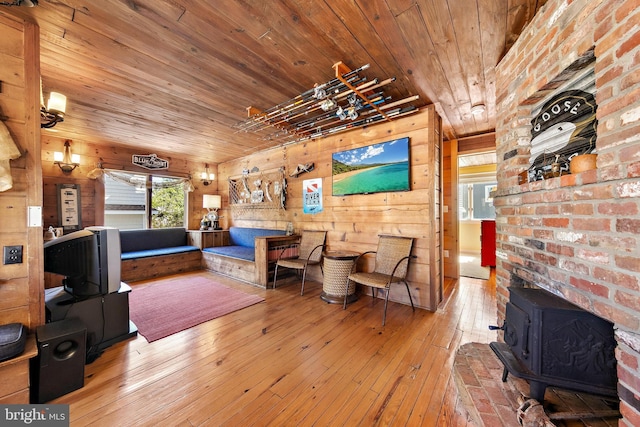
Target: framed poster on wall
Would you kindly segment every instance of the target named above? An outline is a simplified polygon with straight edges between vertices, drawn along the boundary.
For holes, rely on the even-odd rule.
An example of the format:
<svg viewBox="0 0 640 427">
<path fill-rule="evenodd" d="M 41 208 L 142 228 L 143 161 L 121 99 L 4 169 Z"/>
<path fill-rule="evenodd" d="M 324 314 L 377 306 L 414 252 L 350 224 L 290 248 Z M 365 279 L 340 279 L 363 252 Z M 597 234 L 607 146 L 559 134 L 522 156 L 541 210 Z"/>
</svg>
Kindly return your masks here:
<svg viewBox="0 0 640 427">
<path fill-rule="evenodd" d="M 80 184 L 56 184 L 58 207 L 58 216 L 60 224 L 59 225 L 64 228 L 64 232 L 80 230 L 82 228 L 81 215 Z"/>
</svg>

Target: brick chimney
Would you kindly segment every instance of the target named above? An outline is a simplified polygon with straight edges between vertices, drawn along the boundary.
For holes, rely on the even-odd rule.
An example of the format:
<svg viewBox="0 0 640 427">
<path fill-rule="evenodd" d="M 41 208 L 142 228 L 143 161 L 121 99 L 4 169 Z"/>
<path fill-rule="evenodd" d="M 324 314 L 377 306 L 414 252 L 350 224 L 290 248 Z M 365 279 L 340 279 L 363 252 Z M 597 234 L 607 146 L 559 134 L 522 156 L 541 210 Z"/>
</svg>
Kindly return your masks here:
<svg viewBox="0 0 640 427">
<path fill-rule="evenodd" d="M 514 276 L 545 289 L 613 323 L 617 342 L 618 390 L 623 418 L 620 425 L 640 425 L 640 61 L 639 32 L 640 10 L 638 1 L 549 0 L 499 64 L 496 78 L 498 189 L 494 200 L 497 216 L 497 269 L 498 317 L 503 320 L 508 288 Z M 533 181 L 523 178 L 530 166 L 532 131 L 532 120 L 540 103 L 585 67 L 592 67 L 595 75 L 595 93 L 597 105 L 597 169 Z"/>
</svg>

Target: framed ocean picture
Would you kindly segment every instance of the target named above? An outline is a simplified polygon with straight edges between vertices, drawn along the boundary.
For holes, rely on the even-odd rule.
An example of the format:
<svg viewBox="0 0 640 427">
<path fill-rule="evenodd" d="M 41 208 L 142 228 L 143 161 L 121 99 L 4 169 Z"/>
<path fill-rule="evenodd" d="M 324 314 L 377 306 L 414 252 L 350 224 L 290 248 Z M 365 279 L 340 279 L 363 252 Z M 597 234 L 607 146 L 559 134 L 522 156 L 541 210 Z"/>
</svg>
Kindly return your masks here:
<svg viewBox="0 0 640 427">
<path fill-rule="evenodd" d="M 409 137 L 399 139 L 334 153 L 332 155 L 332 189 L 333 196 L 339 196 L 359 194 L 367 194 L 383 192 L 410 191 L 409 146 Z"/>
</svg>

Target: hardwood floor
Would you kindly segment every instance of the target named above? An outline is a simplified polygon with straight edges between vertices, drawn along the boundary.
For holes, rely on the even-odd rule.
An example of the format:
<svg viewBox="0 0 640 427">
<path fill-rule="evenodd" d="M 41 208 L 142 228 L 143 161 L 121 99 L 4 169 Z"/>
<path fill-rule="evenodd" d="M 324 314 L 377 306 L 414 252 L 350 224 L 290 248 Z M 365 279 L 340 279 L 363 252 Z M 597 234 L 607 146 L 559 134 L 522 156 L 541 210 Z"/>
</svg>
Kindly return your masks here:
<svg viewBox="0 0 640 427">
<path fill-rule="evenodd" d="M 101 357 L 85 368 L 85 387 L 51 402 L 70 404 L 71 426 L 114 426 L 209 426 L 370 425 L 446 426 L 445 414 L 453 409 L 442 407 L 456 349 L 465 342 L 491 342 L 497 334 L 486 326 L 496 323 L 494 273 L 489 281 L 463 278 L 456 285 L 446 284 L 446 301 L 433 313 L 389 302 L 386 326 L 381 326 L 383 301 L 364 296 L 344 310 L 341 305 L 328 304 L 319 299 L 321 283 L 307 282 L 304 296 L 300 296 L 299 282 L 294 278 L 274 290 L 263 290 L 206 272 L 184 274 L 186 280 L 194 275 L 208 276 L 228 286 L 263 296 L 266 301 L 149 344 L 142 336 L 109 347 Z"/>
</svg>

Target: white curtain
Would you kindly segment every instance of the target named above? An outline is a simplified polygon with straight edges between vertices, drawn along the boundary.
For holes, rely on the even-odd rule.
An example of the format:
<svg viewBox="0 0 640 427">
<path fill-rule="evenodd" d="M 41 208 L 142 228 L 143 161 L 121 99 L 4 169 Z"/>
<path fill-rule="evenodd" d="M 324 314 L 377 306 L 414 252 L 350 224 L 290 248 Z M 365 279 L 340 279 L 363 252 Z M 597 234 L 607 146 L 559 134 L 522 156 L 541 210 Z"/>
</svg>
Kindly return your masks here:
<svg viewBox="0 0 640 427">
<path fill-rule="evenodd" d="M 182 186 L 185 191 L 190 192 L 195 190 L 190 178 L 185 178 L 161 176 L 154 176 L 151 183 L 148 179 L 148 175 L 144 174 L 138 174 L 116 170 L 96 168 L 87 175 L 90 179 L 97 179 L 105 175 L 116 181 L 139 188 L 147 188 L 150 184 L 153 189 L 166 188 L 178 186 Z"/>
</svg>

